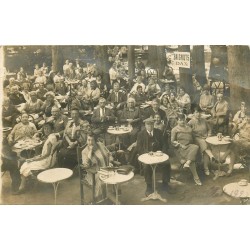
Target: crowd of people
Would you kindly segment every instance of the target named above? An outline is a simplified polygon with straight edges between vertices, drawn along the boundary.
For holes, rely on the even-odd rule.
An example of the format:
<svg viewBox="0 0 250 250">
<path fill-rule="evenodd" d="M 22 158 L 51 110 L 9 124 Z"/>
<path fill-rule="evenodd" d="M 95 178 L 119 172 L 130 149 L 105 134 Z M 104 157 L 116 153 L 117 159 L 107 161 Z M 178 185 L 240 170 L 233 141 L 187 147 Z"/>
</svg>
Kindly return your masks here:
<svg viewBox="0 0 250 250">
<path fill-rule="evenodd" d="M 78 146 L 85 146 L 82 152 L 82 163 L 84 168 L 96 168 L 96 172 L 102 167 L 111 164 L 114 159 L 119 161 L 123 164 L 130 164 L 134 166 L 136 172 L 143 173 L 147 184 L 146 195 L 152 194 L 152 169 L 146 164 L 141 171 L 137 158 L 141 154 L 159 150 L 168 154 L 171 148 L 178 156 L 182 167 L 190 169 L 195 185 L 203 185 L 197 171 L 197 158 L 201 158 L 206 176 L 211 175 L 211 165 L 224 163 L 228 155 L 231 160 L 228 168 L 227 175 L 232 174 L 233 166 L 239 155 L 239 150 L 243 149 L 248 152 L 250 147 L 250 136 L 248 131 L 250 120 L 246 105 L 243 101 L 237 113 L 232 113 L 230 106 L 230 100 L 220 92 L 215 96 L 210 93 L 210 83 L 200 86 L 194 77 L 195 96 L 189 95 L 185 90 L 185 86 L 179 86 L 177 82 L 172 68 L 166 64 L 162 80 L 153 74 L 147 72 L 143 61 L 139 58 L 136 64 L 136 75 L 134 79 L 129 79 L 126 58 L 124 50 L 115 47 L 109 54 L 109 72 L 102 73 L 95 64 L 83 64 L 78 60 L 74 61 L 66 60 L 62 71 L 55 72 L 43 62 L 43 66 L 35 65 L 33 76 L 28 76 L 22 66 L 15 78 L 6 79 L 3 86 L 2 121 L 3 127 L 12 127 L 10 134 L 4 132 L 2 144 L 2 171 L 9 170 L 12 178 L 12 188 L 13 194 L 20 194 L 26 190 L 26 180 L 34 171 L 47 169 L 51 166 L 51 162 L 57 161 L 59 166 L 72 169 L 78 164 L 77 151 Z M 39 138 L 43 143 L 41 153 L 23 161 L 18 169 L 18 157 L 12 149 L 17 142 L 27 138 Z M 219 159 L 213 154 L 206 138 L 218 133 L 229 136 L 233 139 L 238 135 L 239 140 L 233 140 L 224 155 Z M 107 133 L 109 127 L 122 125 L 132 128 L 128 136 L 122 136 L 119 145 L 122 150 L 117 151 L 118 143 L 115 137 Z M 171 173 L 171 165 L 168 161 L 162 165 L 162 178 L 163 190 L 171 192 L 169 184 Z M 97 187 L 96 194 L 100 195 L 101 185 L 97 180 Z M 87 179 L 91 184 L 91 179 L 87 175 Z"/>
</svg>

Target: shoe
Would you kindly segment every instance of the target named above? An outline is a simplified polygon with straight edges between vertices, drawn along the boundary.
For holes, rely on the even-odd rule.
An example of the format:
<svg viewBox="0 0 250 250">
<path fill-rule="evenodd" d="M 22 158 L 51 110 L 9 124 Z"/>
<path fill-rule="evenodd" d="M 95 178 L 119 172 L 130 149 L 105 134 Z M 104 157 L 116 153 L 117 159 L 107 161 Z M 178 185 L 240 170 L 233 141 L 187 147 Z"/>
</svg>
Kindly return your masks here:
<svg viewBox="0 0 250 250">
<path fill-rule="evenodd" d="M 145 196 L 147 197 L 151 194 L 153 193 L 152 185 L 147 184 L 147 188 L 145 192 Z"/>
<path fill-rule="evenodd" d="M 210 159 L 211 162 L 214 163 L 218 164 L 220 162 L 217 160 L 212 156 Z"/>
<path fill-rule="evenodd" d="M 231 176 L 233 170 L 228 170 L 226 174 L 227 177 Z"/>
<path fill-rule="evenodd" d="M 199 178 L 197 179 L 194 178 L 195 184 L 199 186 L 203 185 L 202 184 Z"/>
<path fill-rule="evenodd" d="M 183 166 L 183 168 L 189 168 L 191 166 L 188 164 L 186 162 Z"/>
<path fill-rule="evenodd" d="M 205 168 L 204 172 L 206 176 L 209 176 L 210 175 L 210 171 L 208 169 L 206 170 Z"/>
<path fill-rule="evenodd" d="M 14 191 L 13 190 L 12 195 L 18 195 L 22 194 L 26 192 L 25 188 L 22 188 L 16 191 Z"/>
</svg>

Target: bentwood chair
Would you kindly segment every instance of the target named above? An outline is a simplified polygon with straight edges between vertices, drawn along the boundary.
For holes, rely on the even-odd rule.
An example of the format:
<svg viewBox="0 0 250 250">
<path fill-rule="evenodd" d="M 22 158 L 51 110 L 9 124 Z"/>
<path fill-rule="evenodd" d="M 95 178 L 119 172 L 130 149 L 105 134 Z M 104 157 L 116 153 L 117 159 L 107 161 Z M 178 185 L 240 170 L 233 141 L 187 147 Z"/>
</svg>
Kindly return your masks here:
<svg viewBox="0 0 250 250">
<path fill-rule="evenodd" d="M 86 146 L 86 144 L 82 146 L 78 145 L 77 148 L 77 158 L 79 174 L 80 194 L 80 201 L 81 205 L 83 205 L 87 204 L 85 201 L 85 188 L 90 186 L 85 179 L 87 173 L 90 173 L 92 176 L 92 184 L 93 182 L 92 189 L 92 204 L 96 204 L 95 193 L 95 185 L 96 187 L 95 179 L 96 171 L 91 169 L 86 169 L 83 167 L 82 160 L 82 152 L 83 150 Z"/>
</svg>

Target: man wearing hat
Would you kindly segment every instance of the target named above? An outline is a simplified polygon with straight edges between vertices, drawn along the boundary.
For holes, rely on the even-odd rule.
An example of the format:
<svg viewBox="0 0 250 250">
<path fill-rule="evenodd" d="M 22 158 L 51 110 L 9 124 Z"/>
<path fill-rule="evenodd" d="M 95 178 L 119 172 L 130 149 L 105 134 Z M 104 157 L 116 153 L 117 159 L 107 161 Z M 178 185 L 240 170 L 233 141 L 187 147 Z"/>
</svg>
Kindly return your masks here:
<svg viewBox="0 0 250 250">
<path fill-rule="evenodd" d="M 148 153 L 152 151 L 155 152 L 159 150 L 162 151 L 163 147 L 163 136 L 161 131 L 157 129 L 154 128 L 154 119 L 150 117 L 144 120 L 145 126 L 143 130 L 138 133 L 137 142 L 137 151 L 139 155 L 141 155 L 145 153 Z M 162 168 L 162 187 L 163 191 L 165 191 L 169 192 L 170 190 L 168 183 L 169 183 L 170 179 L 171 166 L 169 160 L 165 163 L 161 164 Z M 147 196 L 153 192 L 152 187 L 152 169 L 150 165 L 144 165 L 144 176 L 147 187 L 145 194 Z"/>
</svg>

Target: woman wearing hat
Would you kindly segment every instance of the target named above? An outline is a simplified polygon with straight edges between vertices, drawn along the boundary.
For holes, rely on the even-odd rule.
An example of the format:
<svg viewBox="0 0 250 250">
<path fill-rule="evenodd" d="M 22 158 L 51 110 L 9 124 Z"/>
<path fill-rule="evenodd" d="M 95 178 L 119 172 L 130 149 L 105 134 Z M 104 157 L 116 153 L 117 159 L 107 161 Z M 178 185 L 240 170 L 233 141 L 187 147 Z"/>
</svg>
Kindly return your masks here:
<svg viewBox="0 0 250 250">
<path fill-rule="evenodd" d="M 71 116 L 72 120 L 68 121 L 68 122 L 64 131 L 62 147 L 59 152 L 58 162 L 59 162 L 60 167 L 71 168 L 73 169 L 76 166 L 77 162 L 77 153 L 76 148 L 78 144 L 81 144 L 82 146 L 86 144 L 87 137 L 87 133 L 89 130 L 89 122 L 81 119 L 80 118 L 79 110 L 77 109 L 72 109 L 71 112 Z"/>
<path fill-rule="evenodd" d="M 214 97 L 209 93 L 210 89 L 210 88 L 207 84 L 203 86 L 202 94 L 201 95 L 199 105 L 202 110 L 208 113 L 211 113 L 211 109 L 213 108 L 214 104 Z"/>
<path fill-rule="evenodd" d="M 57 155 L 54 152 L 58 142 L 56 135 L 53 132 L 54 127 L 52 123 L 45 123 L 43 126 L 44 134 L 46 138 L 45 143 L 44 143 L 41 155 L 36 156 L 32 158 L 26 160 L 26 162 L 22 165 L 20 169 L 21 179 L 21 184 L 19 188 L 19 192 L 21 193 L 25 191 L 27 177 L 31 175 L 32 175 L 32 171 L 37 170 L 44 170 L 54 165 L 55 164 Z"/>
<path fill-rule="evenodd" d="M 172 129 L 171 134 L 171 142 L 172 144 L 175 148 L 182 163 L 184 168 L 189 168 L 193 176 L 196 185 L 202 185 L 202 184 L 196 170 L 196 160 L 199 148 L 197 145 L 193 144 L 193 135 L 192 130 L 186 123 L 184 114 L 180 114 L 178 118 L 178 125 Z"/>
</svg>

